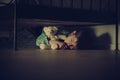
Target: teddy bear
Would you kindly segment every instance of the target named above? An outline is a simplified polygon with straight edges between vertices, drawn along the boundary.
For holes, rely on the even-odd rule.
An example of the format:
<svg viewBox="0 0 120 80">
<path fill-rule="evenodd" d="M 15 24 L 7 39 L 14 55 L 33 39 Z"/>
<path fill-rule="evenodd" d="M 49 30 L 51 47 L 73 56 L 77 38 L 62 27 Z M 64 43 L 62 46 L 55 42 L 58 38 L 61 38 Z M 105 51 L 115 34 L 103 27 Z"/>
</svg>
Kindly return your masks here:
<svg viewBox="0 0 120 80">
<path fill-rule="evenodd" d="M 51 44 L 57 44 L 58 47 L 56 48 L 60 50 L 63 49 L 61 50 L 65 49 L 63 50 L 67 49 L 71 50 L 72 49 L 77 49 L 78 42 L 80 35 L 79 33 L 78 35 L 76 30 L 72 31 L 74 32 L 71 32 L 69 36 L 65 38 L 64 42 L 59 41 L 55 40 L 51 40 L 50 43 Z"/>
<path fill-rule="evenodd" d="M 50 42 L 54 41 L 58 41 L 59 39 L 64 40 L 66 39 L 66 35 L 61 35 L 57 34 L 58 30 L 58 27 L 54 26 L 46 26 L 42 28 L 44 29 L 43 30 L 40 36 L 38 36 L 38 38 L 36 40 L 36 45 L 41 49 L 46 49 L 50 47 L 52 49 L 57 49 L 58 48 L 58 44 L 54 43 L 51 44 Z"/>
</svg>

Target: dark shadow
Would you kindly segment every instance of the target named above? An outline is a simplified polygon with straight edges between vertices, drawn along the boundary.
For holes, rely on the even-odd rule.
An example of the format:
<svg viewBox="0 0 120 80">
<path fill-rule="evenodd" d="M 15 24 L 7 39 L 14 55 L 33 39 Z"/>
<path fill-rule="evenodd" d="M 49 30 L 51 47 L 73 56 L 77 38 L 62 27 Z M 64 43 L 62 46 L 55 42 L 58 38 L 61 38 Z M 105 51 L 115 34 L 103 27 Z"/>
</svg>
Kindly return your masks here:
<svg viewBox="0 0 120 80">
<path fill-rule="evenodd" d="M 108 34 L 110 33 L 105 33 L 100 36 L 96 38 L 95 49 L 103 49 L 101 50 L 106 49 L 110 49 L 111 39 L 110 35 Z"/>
<path fill-rule="evenodd" d="M 105 33 L 98 37 L 96 37 L 96 35 L 94 31 L 94 29 L 90 28 L 85 28 L 80 31 L 82 32 L 80 38 L 79 36 L 79 40 L 78 49 L 89 50 L 109 50 L 110 48 L 111 41 L 111 37 L 110 37 L 109 33 Z"/>
<path fill-rule="evenodd" d="M 9 38 L 5 37 L 0 37 L 0 50 L 5 49 L 10 49 L 12 47 L 12 43 L 10 42 Z"/>
<path fill-rule="evenodd" d="M 79 37 L 78 48 L 79 49 L 86 49 L 84 50 L 94 49 L 94 44 L 96 40 L 96 36 L 94 30 L 94 29 L 86 27 L 82 27 L 84 28 L 79 28 L 80 32 L 81 32 L 81 36 Z"/>
<path fill-rule="evenodd" d="M 35 26 L 37 27 L 31 27 L 25 29 L 30 32 L 31 32 L 34 37 L 35 37 L 35 39 L 41 34 L 43 27 L 44 26 Z"/>
</svg>

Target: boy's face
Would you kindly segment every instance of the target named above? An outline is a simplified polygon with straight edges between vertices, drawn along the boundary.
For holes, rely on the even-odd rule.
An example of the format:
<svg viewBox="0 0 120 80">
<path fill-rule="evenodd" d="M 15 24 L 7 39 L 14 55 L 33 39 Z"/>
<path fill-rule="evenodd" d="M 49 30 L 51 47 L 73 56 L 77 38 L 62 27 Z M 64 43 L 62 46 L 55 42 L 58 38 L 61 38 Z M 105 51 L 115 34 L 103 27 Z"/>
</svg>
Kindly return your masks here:
<svg viewBox="0 0 120 80">
<path fill-rule="evenodd" d="M 71 34 L 71 35 L 67 37 L 65 41 L 70 48 L 72 49 L 76 47 L 78 42 L 78 36 L 77 38 L 76 34 Z"/>
</svg>

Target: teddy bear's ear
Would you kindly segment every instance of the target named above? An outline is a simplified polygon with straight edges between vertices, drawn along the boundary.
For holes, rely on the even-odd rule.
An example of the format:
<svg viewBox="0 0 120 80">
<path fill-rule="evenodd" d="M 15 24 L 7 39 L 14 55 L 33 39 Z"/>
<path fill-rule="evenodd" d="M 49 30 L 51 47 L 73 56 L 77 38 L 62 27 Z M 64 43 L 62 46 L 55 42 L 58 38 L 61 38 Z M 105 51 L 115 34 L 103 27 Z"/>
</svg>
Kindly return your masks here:
<svg viewBox="0 0 120 80">
<path fill-rule="evenodd" d="M 46 25 L 43 29 L 44 32 L 47 28 Z"/>
<path fill-rule="evenodd" d="M 58 29 L 55 25 L 53 28 L 54 31 L 58 31 Z"/>
</svg>

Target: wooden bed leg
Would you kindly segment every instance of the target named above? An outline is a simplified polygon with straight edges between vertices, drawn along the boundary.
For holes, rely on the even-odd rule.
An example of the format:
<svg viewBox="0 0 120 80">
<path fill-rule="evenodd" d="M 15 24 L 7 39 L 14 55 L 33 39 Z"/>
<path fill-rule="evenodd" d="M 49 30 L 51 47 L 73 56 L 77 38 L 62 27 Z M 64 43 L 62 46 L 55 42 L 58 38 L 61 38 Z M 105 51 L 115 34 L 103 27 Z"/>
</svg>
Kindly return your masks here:
<svg viewBox="0 0 120 80">
<path fill-rule="evenodd" d="M 13 32 L 14 30 L 13 35 L 13 50 L 16 51 L 17 49 L 17 44 L 16 39 L 17 41 L 16 36 L 17 38 L 16 32 L 17 34 L 17 28 L 16 30 L 17 26 L 17 21 L 16 17 L 17 19 L 16 14 L 16 0 L 15 0 L 14 5 L 14 28 Z"/>
<path fill-rule="evenodd" d="M 118 0 L 116 0 L 116 51 L 120 50 L 118 48 L 118 30 L 119 32 L 118 27 L 118 14 L 119 16 L 118 11 Z"/>
</svg>

